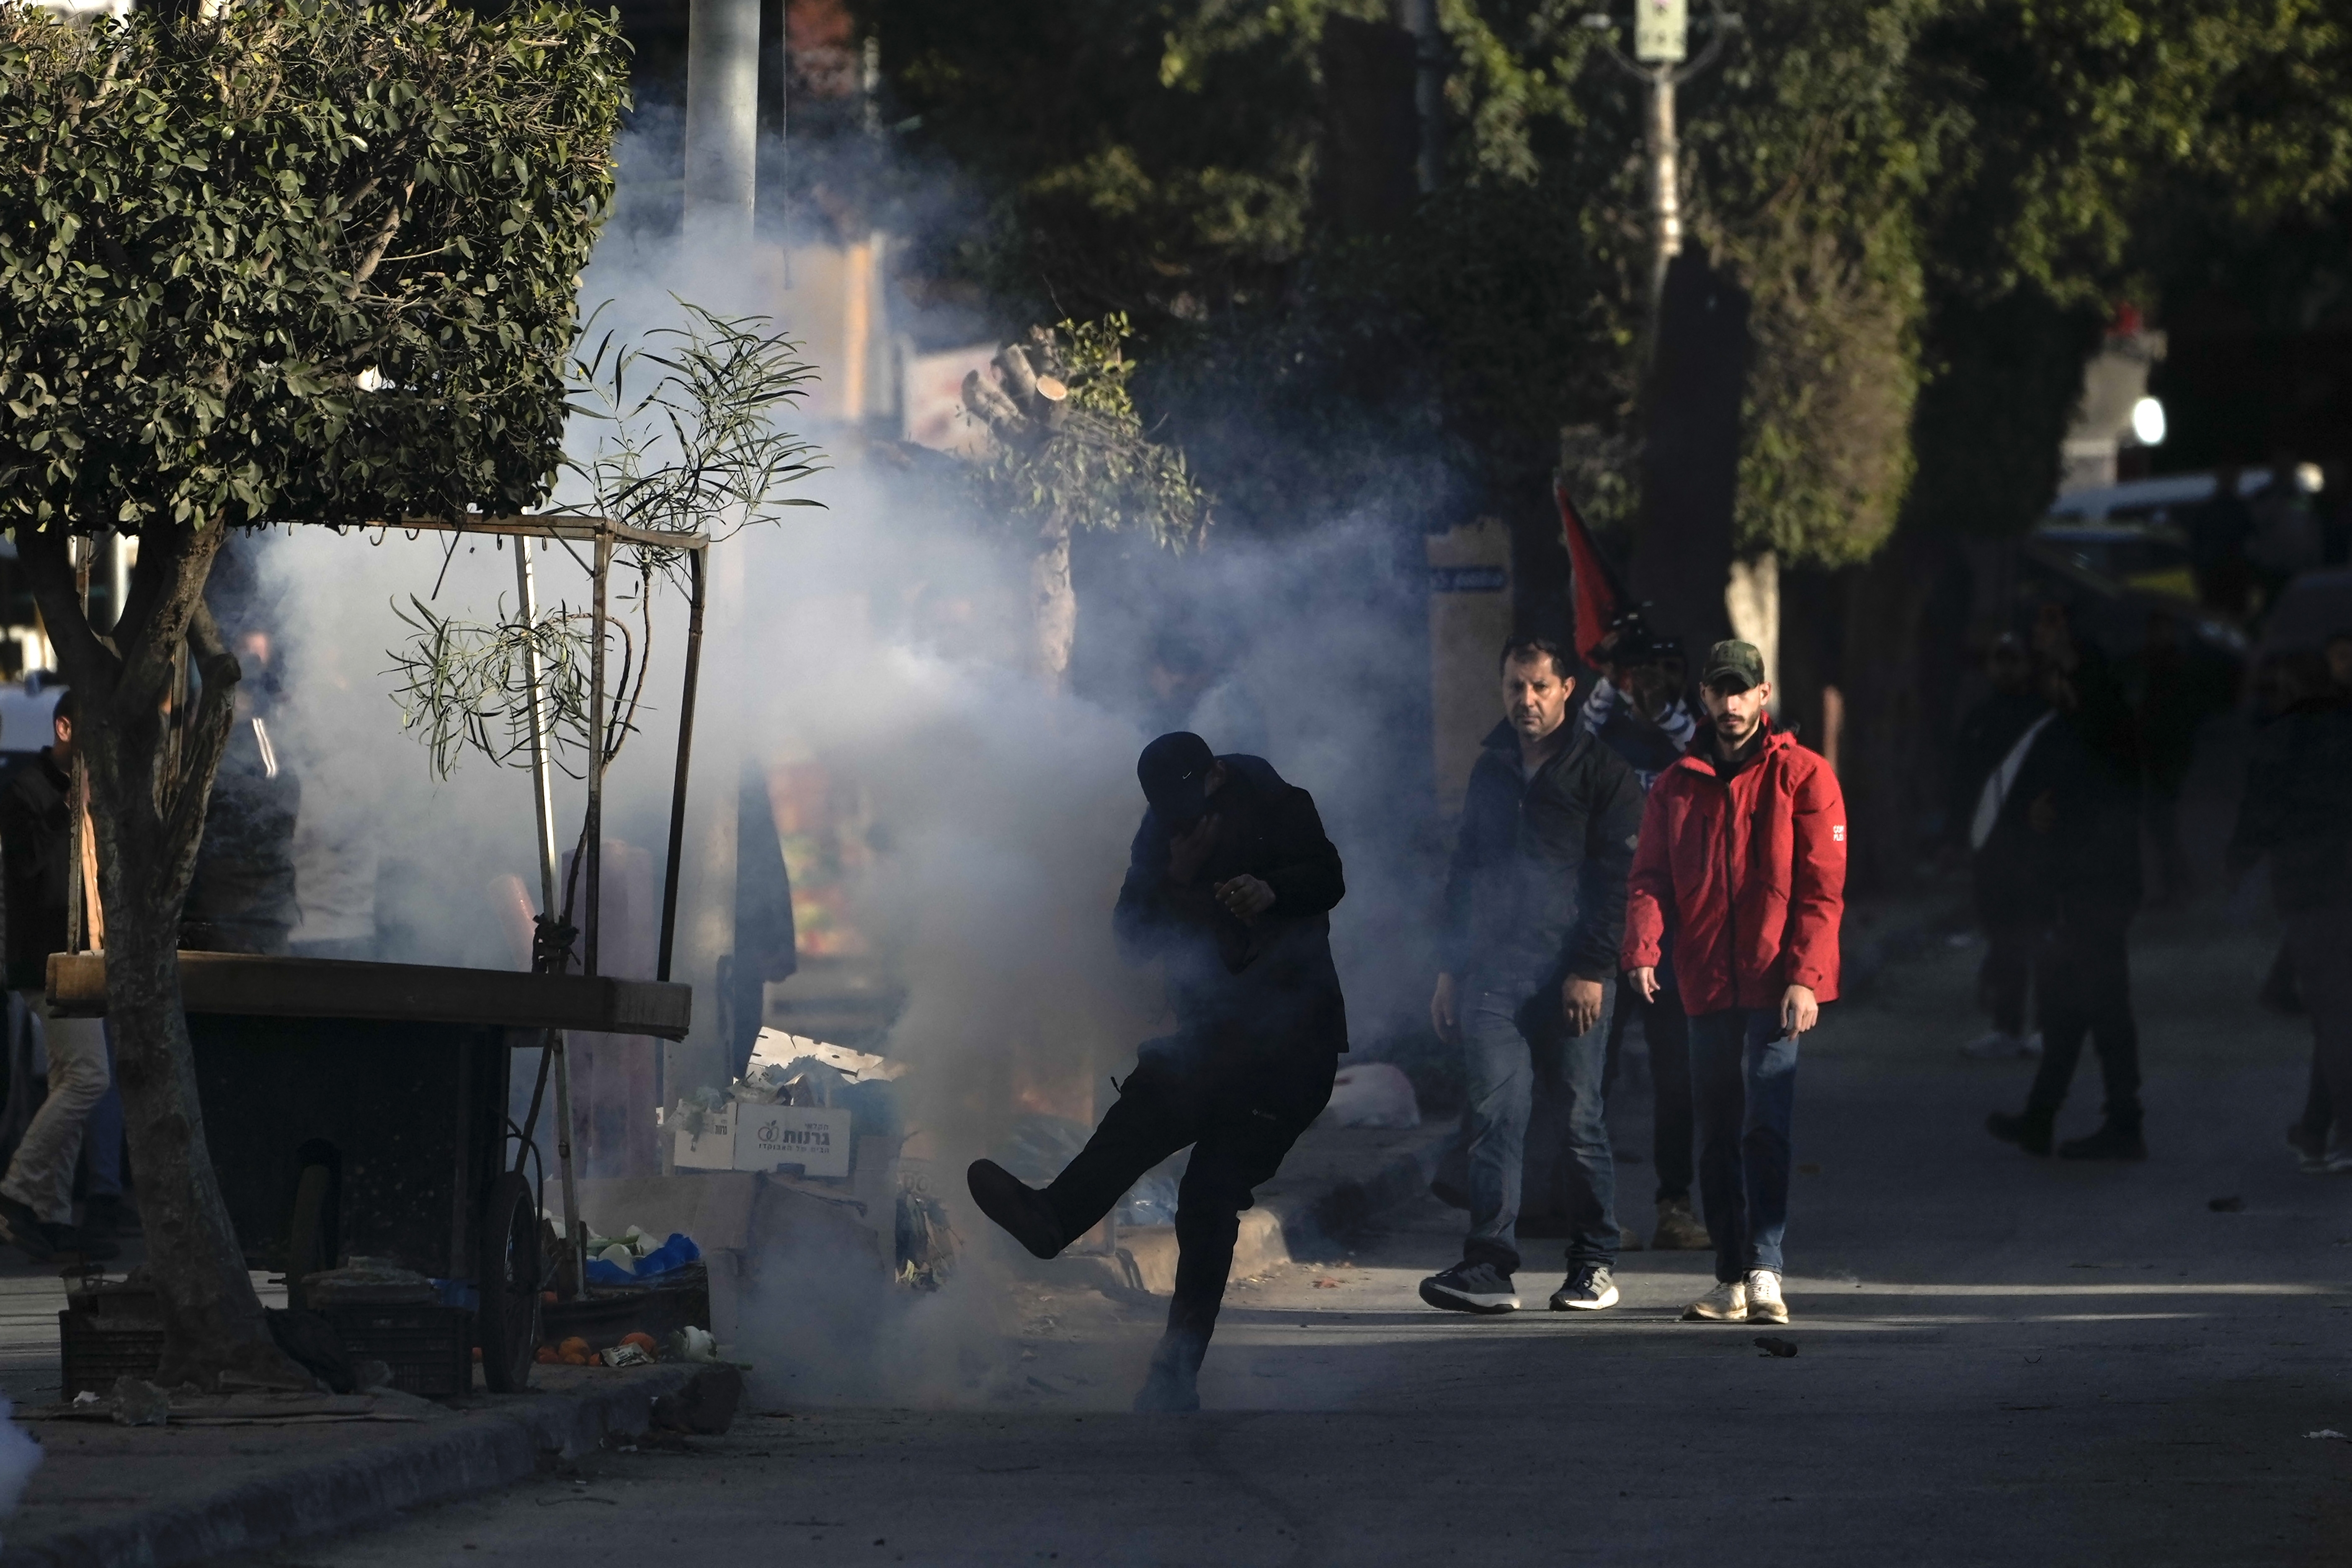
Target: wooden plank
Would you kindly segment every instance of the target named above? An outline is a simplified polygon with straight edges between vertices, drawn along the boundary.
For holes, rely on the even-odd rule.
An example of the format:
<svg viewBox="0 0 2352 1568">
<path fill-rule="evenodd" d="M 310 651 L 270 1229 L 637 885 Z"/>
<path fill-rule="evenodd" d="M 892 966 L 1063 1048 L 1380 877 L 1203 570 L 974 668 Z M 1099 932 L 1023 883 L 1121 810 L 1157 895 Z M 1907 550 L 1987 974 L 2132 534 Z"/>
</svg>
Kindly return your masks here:
<svg viewBox="0 0 2352 1568">
<path fill-rule="evenodd" d="M 690 986 L 604 977 L 538 975 L 515 971 L 183 951 L 179 956 L 184 1006 L 188 1012 L 275 1017 L 437 1021 L 684 1039 L 691 1022 Z M 47 962 L 50 1006 L 65 1017 L 101 1017 L 106 1009 L 103 954 L 53 954 Z"/>
</svg>

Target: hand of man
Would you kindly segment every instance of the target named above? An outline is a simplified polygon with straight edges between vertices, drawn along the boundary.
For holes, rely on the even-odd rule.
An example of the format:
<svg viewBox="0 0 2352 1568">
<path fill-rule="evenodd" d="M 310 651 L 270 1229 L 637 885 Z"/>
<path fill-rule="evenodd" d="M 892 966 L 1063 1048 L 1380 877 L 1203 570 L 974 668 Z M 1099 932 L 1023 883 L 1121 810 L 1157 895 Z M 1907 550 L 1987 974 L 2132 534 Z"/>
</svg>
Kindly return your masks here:
<svg viewBox="0 0 2352 1568">
<path fill-rule="evenodd" d="M 1604 996 L 1603 985 L 1599 981 L 1571 977 L 1563 982 L 1561 995 L 1564 1018 L 1570 1035 L 1581 1036 L 1590 1031 L 1601 1019 Z"/>
<path fill-rule="evenodd" d="M 1276 900 L 1276 893 L 1267 883 L 1252 875 L 1242 874 L 1219 884 L 1213 889 L 1214 895 L 1229 913 L 1244 921 L 1254 920 L 1257 915 L 1271 908 Z"/>
<path fill-rule="evenodd" d="M 2058 811 L 2053 793 L 2046 789 L 2031 803 L 2028 812 L 2028 824 L 2036 834 L 2047 834 L 2053 831 L 2058 821 Z"/>
<path fill-rule="evenodd" d="M 1450 974 L 1440 974 L 1430 1005 L 1430 1017 L 1433 1028 L 1442 1042 L 1450 1045 L 1458 1044 L 1460 1040 L 1458 1013 L 1456 1008 L 1454 979 Z"/>
<path fill-rule="evenodd" d="M 1654 1002 L 1660 993 L 1655 967 L 1640 967 L 1627 972 L 1626 979 L 1646 1003 Z"/>
<path fill-rule="evenodd" d="M 1179 884 L 1189 884 L 1198 873 L 1215 842 L 1217 817 L 1212 814 L 1203 816 L 1191 827 L 1171 837 L 1168 873 L 1171 880 Z"/>
<path fill-rule="evenodd" d="M 1815 1028 L 1819 1018 L 1819 1006 L 1814 991 L 1808 987 L 1791 984 L 1785 992 L 1781 1010 L 1781 1019 L 1784 1034 L 1790 1037 L 1799 1036 Z"/>
</svg>

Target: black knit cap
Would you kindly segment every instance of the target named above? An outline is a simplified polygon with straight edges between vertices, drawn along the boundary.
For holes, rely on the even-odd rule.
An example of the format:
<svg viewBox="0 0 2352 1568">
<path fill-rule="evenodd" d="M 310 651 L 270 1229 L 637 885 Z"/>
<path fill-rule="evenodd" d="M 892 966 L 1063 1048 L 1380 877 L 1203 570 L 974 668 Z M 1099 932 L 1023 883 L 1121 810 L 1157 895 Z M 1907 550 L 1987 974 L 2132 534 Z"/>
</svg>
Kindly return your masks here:
<svg viewBox="0 0 2352 1568">
<path fill-rule="evenodd" d="M 1154 813 L 1170 825 L 1183 827 L 1198 820 L 1206 810 L 1206 778 L 1215 760 L 1208 745 L 1200 736 L 1188 732 L 1174 732 L 1156 737 L 1140 753 L 1137 770 L 1139 782 Z"/>
</svg>

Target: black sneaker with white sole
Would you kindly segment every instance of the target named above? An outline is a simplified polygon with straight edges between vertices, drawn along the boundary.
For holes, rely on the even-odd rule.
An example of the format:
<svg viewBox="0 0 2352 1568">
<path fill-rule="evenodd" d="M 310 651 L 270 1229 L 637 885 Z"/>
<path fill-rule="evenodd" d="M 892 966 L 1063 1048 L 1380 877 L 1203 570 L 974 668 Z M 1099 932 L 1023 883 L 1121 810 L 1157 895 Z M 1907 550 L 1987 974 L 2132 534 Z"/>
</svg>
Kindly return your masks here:
<svg viewBox="0 0 2352 1568">
<path fill-rule="evenodd" d="M 1586 1264 L 1572 1269 L 1561 1287 L 1550 1296 L 1549 1304 L 1551 1311 L 1598 1311 L 1615 1305 L 1620 1298 L 1620 1291 L 1614 1283 L 1612 1270 L 1606 1265 Z"/>
<path fill-rule="evenodd" d="M 1418 1291 L 1423 1301 L 1440 1310 L 1496 1316 L 1518 1310 L 1521 1304 L 1509 1275 L 1502 1272 L 1491 1263 L 1465 1261 L 1422 1281 Z"/>
</svg>

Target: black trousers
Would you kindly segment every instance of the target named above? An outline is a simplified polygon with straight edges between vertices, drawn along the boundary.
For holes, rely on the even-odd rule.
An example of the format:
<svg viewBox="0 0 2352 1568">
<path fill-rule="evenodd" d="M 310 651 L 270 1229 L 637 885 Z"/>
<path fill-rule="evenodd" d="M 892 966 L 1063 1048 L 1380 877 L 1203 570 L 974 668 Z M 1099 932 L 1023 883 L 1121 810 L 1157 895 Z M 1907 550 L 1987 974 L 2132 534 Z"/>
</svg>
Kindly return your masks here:
<svg viewBox="0 0 2352 1568">
<path fill-rule="evenodd" d="M 2011 918 L 1985 923 L 1987 948 L 1979 971 L 1979 998 L 1997 1030 L 2014 1036 L 2024 1035 L 2028 999 L 2038 939 L 2042 936 L 2041 924 L 2032 918 Z"/>
<path fill-rule="evenodd" d="M 1695 1176 L 1695 1124 L 1688 1019 L 1672 985 L 1662 985 L 1654 1002 L 1644 1002 L 1630 984 L 1621 982 L 1616 988 L 1608 1044 L 1604 1092 L 1614 1084 L 1624 1035 L 1632 1017 L 1640 1016 L 1648 1047 L 1654 1090 L 1653 1156 L 1658 1174 L 1657 1201 L 1688 1198 Z"/>
<path fill-rule="evenodd" d="M 1146 1041 L 1135 1070 L 1087 1145 L 1045 1191 L 1066 1236 L 1077 1236 L 1098 1222 L 1144 1173 L 1189 1145 L 1193 1150 L 1180 1187 L 1176 1224 L 1179 1260 L 1168 1324 L 1169 1344 L 1186 1372 L 1196 1372 L 1215 1324 L 1232 1262 L 1241 1212 L 1252 1207 L 1254 1187 L 1274 1176 L 1294 1143 L 1329 1103 L 1337 1057 L 1325 1050 L 1257 1047 L 1194 1034 Z"/>
<path fill-rule="evenodd" d="M 2063 909 L 2038 953 L 2034 974 L 2044 1052 L 2028 1100 L 2028 1114 L 2053 1117 L 2064 1102 L 2086 1039 L 2095 1043 L 2104 1079 L 2106 1120 L 2118 1127 L 2137 1130 L 2142 1119 L 2137 1027 L 2130 1002 L 2126 936 L 2133 908 L 2118 901 L 2084 902 Z"/>
</svg>

